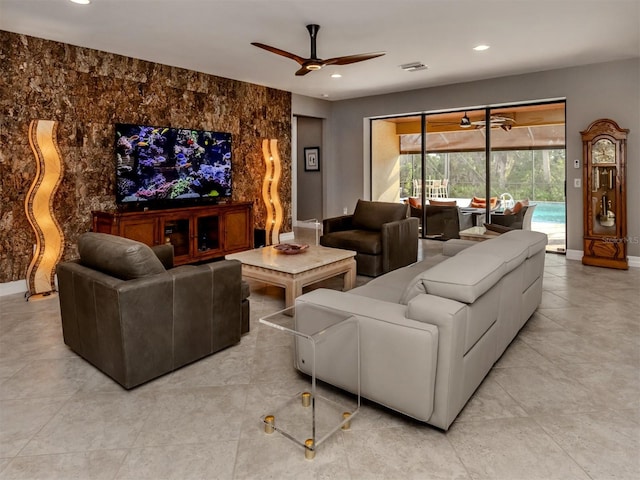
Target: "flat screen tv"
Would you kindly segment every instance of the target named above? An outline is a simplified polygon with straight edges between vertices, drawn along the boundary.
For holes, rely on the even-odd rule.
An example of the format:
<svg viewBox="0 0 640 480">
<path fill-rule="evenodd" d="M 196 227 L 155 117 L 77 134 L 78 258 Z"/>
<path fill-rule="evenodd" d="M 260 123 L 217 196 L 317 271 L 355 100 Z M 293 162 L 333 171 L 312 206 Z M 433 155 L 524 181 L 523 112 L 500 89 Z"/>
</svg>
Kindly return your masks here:
<svg viewBox="0 0 640 480">
<path fill-rule="evenodd" d="M 231 137 L 229 133 L 128 124 L 115 124 L 116 174 L 116 200 L 119 205 L 128 205 L 142 203 L 149 206 L 167 207 L 187 204 L 214 203 L 221 199 L 231 197 L 232 189 L 231 172 L 232 168 Z"/>
</svg>

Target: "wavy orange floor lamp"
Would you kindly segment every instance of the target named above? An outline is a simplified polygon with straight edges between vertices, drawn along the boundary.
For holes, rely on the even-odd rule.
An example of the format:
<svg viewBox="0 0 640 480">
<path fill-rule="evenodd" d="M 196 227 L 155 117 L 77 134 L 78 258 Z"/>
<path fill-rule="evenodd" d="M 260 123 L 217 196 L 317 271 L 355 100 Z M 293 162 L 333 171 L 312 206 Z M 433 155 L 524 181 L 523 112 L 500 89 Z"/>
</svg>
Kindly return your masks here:
<svg viewBox="0 0 640 480">
<path fill-rule="evenodd" d="M 279 235 L 283 220 L 283 210 L 278 191 L 282 171 L 281 162 L 277 146 L 277 139 L 264 139 L 262 143 L 263 158 L 266 166 L 266 170 L 263 182 L 262 193 L 266 208 L 267 214 L 265 230 L 266 230 L 266 245 L 279 243 Z"/>
<path fill-rule="evenodd" d="M 46 120 L 33 120 L 29 127 L 29 142 L 35 158 L 36 166 L 36 174 L 25 200 L 25 209 L 27 218 L 35 233 L 36 241 L 34 245 L 33 257 L 28 268 L 26 277 L 28 289 L 28 299 L 45 297 L 55 293 L 55 268 L 62 255 L 64 244 L 64 238 L 63 233 L 53 213 L 53 198 L 62 178 L 63 172 L 62 162 L 56 138 L 57 122 Z"/>
</svg>

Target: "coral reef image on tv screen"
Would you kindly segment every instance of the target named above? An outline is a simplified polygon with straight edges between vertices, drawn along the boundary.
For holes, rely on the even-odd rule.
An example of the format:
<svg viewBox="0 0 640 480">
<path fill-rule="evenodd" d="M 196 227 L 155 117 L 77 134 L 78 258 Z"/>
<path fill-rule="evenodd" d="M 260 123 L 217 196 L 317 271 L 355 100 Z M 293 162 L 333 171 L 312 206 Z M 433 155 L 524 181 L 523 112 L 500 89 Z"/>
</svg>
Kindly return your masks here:
<svg viewBox="0 0 640 480">
<path fill-rule="evenodd" d="M 126 124 L 116 124 L 117 187 L 116 198 L 119 203 L 152 201 L 209 200 L 231 196 L 231 134 L 227 133 Z"/>
</svg>

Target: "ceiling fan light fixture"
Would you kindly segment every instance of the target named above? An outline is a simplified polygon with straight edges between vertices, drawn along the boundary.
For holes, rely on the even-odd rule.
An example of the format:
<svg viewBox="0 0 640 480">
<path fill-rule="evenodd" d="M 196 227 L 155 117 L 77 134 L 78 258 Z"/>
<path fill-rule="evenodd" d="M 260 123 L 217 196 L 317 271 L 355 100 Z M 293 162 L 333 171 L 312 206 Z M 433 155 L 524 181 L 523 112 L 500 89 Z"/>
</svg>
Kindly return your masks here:
<svg viewBox="0 0 640 480">
<path fill-rule="evenodd" d="M 461 119 L 459 126 L 462 128 L 468 128 L 472 126 L 471 122 L 466 112 L 465 113 L 464 115 Z"/>
<path fill-rule="evenodd" d="M 305 66 L 306 69 L 312 71 L 320 70 L 322 67 L 322 65 L 316 64 L 311 64 Z"/>
</svg>

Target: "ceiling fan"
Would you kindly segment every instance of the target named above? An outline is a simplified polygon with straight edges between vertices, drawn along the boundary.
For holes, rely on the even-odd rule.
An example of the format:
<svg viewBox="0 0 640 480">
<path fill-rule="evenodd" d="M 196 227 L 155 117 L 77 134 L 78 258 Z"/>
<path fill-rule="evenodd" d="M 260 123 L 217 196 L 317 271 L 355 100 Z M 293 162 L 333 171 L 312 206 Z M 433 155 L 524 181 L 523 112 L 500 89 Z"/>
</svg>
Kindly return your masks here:
<svg viewBox="0 0 640 480">
<path fill-rule="evenodd" d="M 477 120 L 471 120 L 465 112 L 459 123 L 457 122 L 429 122 L 435 125 L 456 125 L 462 128 L 472 128 L 480 129 L 486 127 L 486 122 L 484 118 Z M 512 117 L 500 115 L 490 115 L 490 127 L 495 128 L 499 127 L 506 131 L 510 130 L 516 122 Z"/>
<path fill-rule="evenodd" d="M 510 130 L 516 122 L 512 117 L 497 115 L 491 115 L 489 122 L 491 128 L 499 127 L 506 131 Z M 461 119 L 459 126 L 462 128 L 468 128 L 472 127 L 479 128 L 486 128 L 486 119 L 471 121 L 465 112 L 464 116 Z"/>
<path fill-rule="evenodd" d="M 310 36 L 311 43 L 310 58 L 304 58 L 292 53 L 271 46 L 256 42 L 250 43 L 255 46 L 296 61 L 302 67 L 294 73 L 297 76 L 303 76 L 314 70 L 319 70 L 325 66 L 332 65 L 346 65 L 371 59 L 385 55 L 386 52 L 380 52 L 336 57 L 324 60 L 317 57 L 316 50 L 316 43 L 317 35 L 320 25 L 311 24 L 306 26 Z"/>
</svg>

